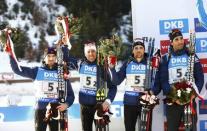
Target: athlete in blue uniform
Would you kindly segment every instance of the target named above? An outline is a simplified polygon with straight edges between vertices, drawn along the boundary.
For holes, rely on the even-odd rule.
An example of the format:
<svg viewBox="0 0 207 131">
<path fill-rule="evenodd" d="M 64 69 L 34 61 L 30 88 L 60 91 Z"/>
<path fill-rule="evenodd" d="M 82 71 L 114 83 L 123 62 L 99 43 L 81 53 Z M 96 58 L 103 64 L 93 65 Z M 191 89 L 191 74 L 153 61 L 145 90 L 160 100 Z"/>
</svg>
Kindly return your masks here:
<svg viewBox="0 0 207 131">
<path fill-rule="evenodd" d="M 151 90 L 155 95 L 159 93 L 160 89 L 155 87 L 153 91 L 151 87 L 145 87 L 145 80 L 147 76 L 146 77 L 147 59 L 147 55 L 145 52 L 145 46 L 143 42 L 144 41 L 137 41 L 133 43 L 132 50 L 132 56 L 128 57 L 130 58 L 124 62 L 122 66 L 118 72 L 113 68 L 113 65 L 109 66 L 112 76 L 112 82 L 118 85 L 122 83 L 124 79 L 126 79 L 125 84 L 124 105 L 124 116 L 125 130 L 128 131 L 135 131 L 135 126 L 138 119 L 140 120 L 142 105 L 140 104 L 139 97 L 141 97 L 141 95 L 146 94 Z M 158 85 L 157 81 L 154 85 L 158 86 Z M 148 130 L 151 130 L 151 126 L 150 129 Z"/>
<path fill-rule="evenodd" d="M 78 69 L 80 76 L 80 83 L 81 85 L 79 93 L 79 102 L 81 106 L 81 114 L 82 130 L 85 131 L 92 131 L 92 126 L 94 119 L 94 115 L 96 110 L 95 107 L 97 103 L 96 98 L 96 92 L 98 87 L 97 86 L 97 77 L 103 77 L 100 75 L 105 73 L 103 72 L 97 74 L 96 47 L 95 42 L 89 42 L 84 45 L 84 52 L 86 59 L 80 60 L 78 61 L 75 59 L 70 58 L 69 63 L 70 61 L 70 66 L 73 65 L 73 68 Z M 109 78 L 109 76 L 107 80 L 107 85 L 108 91 L 106 100 L 102 103 L 102 106 L 104 111 L 109 109 L 110 107 L 111 101 L 112 103 L 114 99 L 116 94 L 117 89 L 115 85 L 113 85 Z"/>
<path fill-rule="evenodd" d="M 171 89 L 171 85 L 186 78 L 186 76 L 188 65 L 188 59 L 189 55 L 188 50 L 184 42 L 183 36 L 180 30 L 178 29 L 174 29 L 169 33 L 169 37 L 171 42 L 169 53 L 163 56 L 161 62 L 159 75 L 161 83 L 160 82 L 164 95 L 168 95 Z M 180 105 L 179 99 L 178 101 L 177 101 L 171 105 L 166 105 L 167 126 L 168 131 L 178 131 L 178 128 L 180 124 L 182 118 L 184 114 L 184 105 Z M 195 83 L 197 87 L 199 92 L 200 92 L 203 86 L 204 81 L 204 77 L 202 67 L 197 56 L 195 58 L 194 70 L 193 74 L 194 74 Z M 194 105 L 196 105 L 195 100 L 196 99 L 193 99 Z M 195 114 L 194 116 L 196 120 L 197 119 Z M 196 128 L 192 130 L 194 131 L 197 129 Z M 196 127 L 196 122 L 194 124 Z"/>
<path fill-rule="evenodd" d="M 44 67 L 35 67 L 33 68 L 21 66 L 19 70 L 18 65 L 17 63 L 11 55 L 10 57 L 10 61 L 12 69 L 15 73 L 24 77 L 26 77 L 30 78 L 34 81 L 34 85 L 36 89 L 36 98 L 37 100 L 35 110 L 35 131 L 46 131 L 47 125 L 48 123 L 50 130 L 51 131 L 57 131 L 58 129 L 58 121 L 53 119 L 49 120 L 48 122 L 44 121 L 46 113 L 46 106 L 50 103 L 59 103 L 58 96 L 58 92 L 57 87 L 58 89 L 58 83 L 57 78 L 58 80 L 56 57 L 56 53 L 55 48 L 48 48 L 46 54 Z M 73 104 L 74 100 L 74 93 L 72 89 L 70 81 L 67 78 L 66 83 L 66 103 L 62 103 L 56 108 L 60 111 L 64 111 L 65 110 Z M 66 48 L 68 47 L 64 47 L 62 48 Z"/>
</svg>

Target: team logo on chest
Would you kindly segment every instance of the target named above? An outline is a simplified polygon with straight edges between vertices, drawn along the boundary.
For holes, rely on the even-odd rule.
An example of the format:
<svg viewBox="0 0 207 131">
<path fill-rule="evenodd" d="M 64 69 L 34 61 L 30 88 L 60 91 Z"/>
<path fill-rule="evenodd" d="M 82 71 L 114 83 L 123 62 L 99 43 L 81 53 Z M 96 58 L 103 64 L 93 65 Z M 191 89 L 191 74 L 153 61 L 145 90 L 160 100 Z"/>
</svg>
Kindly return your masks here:
<svg viewBox="0 0 207 131">
<path fill-rule="evenodd" d="M 87 65 L 82 65 L 81 69 L 80 70 L 81 75 L 82 74 L 95 75 L 96 75 L 97 69 L 96 65 L 89 66 Z"/>
<path fill-rule="evenodd" d="M 134 62 L 132 62 L 127 66 L 126 73 L 129 74 L 136 74 L 134 73 L 138 74 L 137 73 L 145 74 L 146 66 L 143 64 L 138 64 Z"/>
<path fill-rule="evenodd" d="M 57 73 L 51 72 L 44 72 L 44 78 L 58 78 L 57 75 Z"/>
<path fill-rule="evenodd" d="M 188 56 L 186 55 L 182 55 L 184 56 L 178 56 L 174 57 L 174 56 L 170 59 L 169 64 L 169 68 L 172 67 L 183 66 L 187 66 L 188 62 Z"/>
<path fill-rule="evenodd" d="M 138 65 L 131 65 L 131 70 L 145 70 L 146 66 L 142 64 Z"/>
<path fill-rule="evenodd" d="M 57 81 L 58 78 L 57 71 L 53 71 L 47 70 L 40 68 L 39 67 L 38 72 L 36 78 L 36 80 L 41 81 L 42 80 L 53 81 Z"/>
</svg>

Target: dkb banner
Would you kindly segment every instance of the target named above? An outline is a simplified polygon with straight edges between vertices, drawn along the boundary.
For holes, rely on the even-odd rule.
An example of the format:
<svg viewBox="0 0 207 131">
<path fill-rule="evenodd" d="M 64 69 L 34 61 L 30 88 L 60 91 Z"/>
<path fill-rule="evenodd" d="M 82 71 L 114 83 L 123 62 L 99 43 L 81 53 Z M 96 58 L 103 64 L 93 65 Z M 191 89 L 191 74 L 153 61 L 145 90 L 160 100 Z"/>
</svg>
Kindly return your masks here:
<svg viewBox="0 0 207 131">
<path fill-rule="evenodd" d="M 204 13 L 207 12 L 207 0 L 131 0 L 132 6 L 133 38 L 142 37 L 155 37 L 155 42 L 157 47 L 161 49 L 162 54 L 167 53 L 170 42 L 168 36 L 169 31 L 174 28 L 178 28 L 182 30 L 184 37 L 186 40 L 189 38 L 189 34 L 190 30 L 195 30 L 196 34 L 196 52 L 200 59 L 201 64 L 202 64 L 205 75 L 205 84 L 207 80 L 207 30 L 200 24 L 198 19 L 197 4 L 198 1 L 203 2 L 204 8 Z M 154 111 L 153 122 L 153 127 L 154 131 L 164 131 L 164 124 L 165 118 L 163 108 L 163 103 L 156 107 Z M 200 101 L 201 100 L 197 100 L 198 105 L 197 107 L 198 119 L 197 128 L 202 131 L 207 130 L 207 114 L 206 101 L 202 105 Z M 203 87 L 201 94 L 203 94 L 207 90 Z M 160 94 L 160 97 L 163 98 L 162 94 Z M 207 99 L 207 96 L 204 97 Z"/>
</svg>

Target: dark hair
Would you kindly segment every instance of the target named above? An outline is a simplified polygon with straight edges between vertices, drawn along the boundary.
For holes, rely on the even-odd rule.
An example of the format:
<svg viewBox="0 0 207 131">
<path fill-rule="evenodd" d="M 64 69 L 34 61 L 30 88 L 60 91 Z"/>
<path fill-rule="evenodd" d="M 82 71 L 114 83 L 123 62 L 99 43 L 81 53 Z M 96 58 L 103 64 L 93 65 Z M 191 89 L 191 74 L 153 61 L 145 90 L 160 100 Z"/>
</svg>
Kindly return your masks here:
<svg viewBox="0 0 207 131">
<path fill-rule="evenodd" d="M 168 36 L 170 37 L 168 38 L 172 41 L 173 41 L 175 37 L 179 36 L 183 36 L 181 32 L 178 28 L 174 28 L 176 29 L 172 29 Z"/>
<path fill-rule="evenodd" d="M 44 54 L 42 62 L 42 66 L 47 66 L 45 60 L 46 56 L 49 54 L 55 54 L 56 56 L 57 52 L 55 47 L 47 47 L 44 52 Z"/>
<path fill-rule="evenodd" d="M 136 38 L 133 43 L 132 48 L 132 50 L 135 46 L 140 45 L 144 47 L 145 49 L 144 40 L 141 38 Z"/>
</svg>

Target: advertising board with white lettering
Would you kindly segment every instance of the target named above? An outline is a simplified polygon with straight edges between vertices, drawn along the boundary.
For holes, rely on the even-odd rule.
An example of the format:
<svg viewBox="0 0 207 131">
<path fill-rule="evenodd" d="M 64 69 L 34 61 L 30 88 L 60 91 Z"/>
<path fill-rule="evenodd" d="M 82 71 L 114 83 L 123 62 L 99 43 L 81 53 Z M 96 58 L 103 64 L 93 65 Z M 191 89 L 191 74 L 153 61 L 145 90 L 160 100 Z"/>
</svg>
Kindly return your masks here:
<svg viewBox="0 0 207 131">
<path fill-rule="evenodd" d="M 8 106 L 6 107 L 0 107 L 0 122 L 9 122 L 26 121 L 30 121 L 34 119 L 34 107 L 30 106 Z M 123 102 L 121 101 L 114 101 L 111 106 L 111 112 L 113 112 L 112 118 L 119 118 L 123 117 Z M 75 103 L 69 108 L 69 112 L 68 114 L 70 119 L 80 119 L 80 104 L 76 103 Z"/>
<path fill-rule="evenodd" d="M 161 54 L 163 55 L 168 52 L 169 48 L 170 42 L 168 35 L 171 29 L 178 28 L 182 31 L 185 41 L 186 45 L 188 42 L 190 31 L 193 30 L 196 32 L 196 42 L 195 47 L 197 56 L 200 58 L 200 63 L 202 64 L 203 70 L 205 74 L 204 75 L 205 80 L 203 88 L 200 94 L 202 95 L 206 92 L 205 85 L 207 81 L 207 30 L 201 24 L 198 19 L 198 15 L 196 5 L 196 0 L 192 1 L 186 0 L 158 0 L 154 1 L 148 0 L 131 0 L 132 4 L 132 14 L 133 34 L 133 38 L 151 37 L 155 37 L 155 43 L 156 47 L 161 49 Z M 206 122 L 202 121 L 203 117 L 207 118 L 207 112 L 204 105 L 198 104 L 197 108 L 198 116 L 198 127 L 197 125 L 198 130 L 203 129 Z M 164 121 L 167 119 L 165 118 L 156 120 L 156 124 L 152 124 L 154 129 L 164 130 Z M 159 117 L 158 114 L 154 111 L 153 117 Z M 207 0 L 203 0 L 206 4 Z M 203 99 L 207 99 L 206 95 Z M 162 99 L 164 97 L 161 95 Z M 162 105 L 158 105 L 163 107 Z M 163 114 L 164 117 L 164 111 Z M 206 11 L 207 13 L 207 8 Z"/>
</svg>

